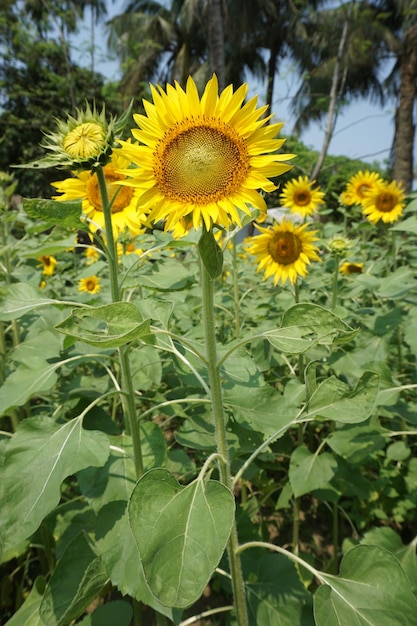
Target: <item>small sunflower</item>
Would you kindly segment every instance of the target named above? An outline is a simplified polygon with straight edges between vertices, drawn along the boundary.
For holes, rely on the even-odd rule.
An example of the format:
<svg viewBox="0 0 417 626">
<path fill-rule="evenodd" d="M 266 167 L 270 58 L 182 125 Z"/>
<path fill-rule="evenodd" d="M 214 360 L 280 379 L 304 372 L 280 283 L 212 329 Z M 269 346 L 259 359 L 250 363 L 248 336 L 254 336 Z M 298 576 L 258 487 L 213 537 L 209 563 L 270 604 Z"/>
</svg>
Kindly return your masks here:
<svg viewBox="0 0 417 626">
<path fill-rule="evenodd" d="M 139 192 L 139 202 L 144 211 L 150 211 L 150 222 L 165 221 L 165 230 L 173 230 L 179 222 L 187 231 L 193 226 L 196 230 L 204 224 L 209 231 L 215 223 L 228 228 L 232 224 L 241 224 L 239 210 L 249 214 L 251 205 L 266 214 L 266 204 L 258 190 L 269 192 L 277 188 L 270 179 L 287 171 L 292 167 L 284 162 L 296 155 L 277 153 L 285 140 L 275 138 L 283 124 L 269 124 L 270 117 L 265 116 L 266 106 L 257 109 L 257 96 L 243 104 L 248 88 L 246 83 L 234 92 L 230 84 L 219 96 L 217 78 L 213 74 L 200 99 L 194 79 L 188 78 L 185 92 L 178 83 L 167 85 L 165 92 L 160 86 L 151 87 L 153 102 L 144 101 L 146 115 L 133 115 L 138 128 L 131 132 L 139 144 L 131 144 L 121 141 L 123 155 L 139 167 L 122 171 L 129 178 L 122 183 L 137 188 Z"/>
<path fill-rule="evenodd" d="M 342 203 L 348 206 L 357 205 L 361 205 L 365 199 L 366 195 L 374 189 L 376 185 L 382 182 L 382 179 L 378 173 L 367 171 L 359 171 L 356 175 L 352 176 L 340 198 Z"/>
<path fill-rule="evenodd" d="M 96 294 L 100 292 L 101 287 L 100 283 L 100 279 L 96 275 L 92 275 L 94 276 L 87 277 L 80 280 L 78 284 L 78 291 L 82 292 L 86 292 L 92 294 Z"/>
<path fill-rule="evenodd" d="M 38 257 L 37 261 L 40 261 L 42 269 L 42 274 L 48 276 L 52 276 L 55 272 L 57 261 L 54 256 L 46 255 L 44 256 Z"/>
<path fill-rule="evenodd" d="M 362 209 L 363 213 L 370 222 L 374 224 L 381 220 L 385 223 L 392 223 L 396 221 L 402 216 L 405 205 L 405 195 L 401 186 L 394 181 L 390 183 L 382 181 L 372 190 L 367 193 L 362 205 Z"/>
<path fill-rule="evenodd" d="M 298 276 L 305 277 L 307 273 L 307 266 L 313 261 L 319 261 L 318 250 L 312 243 L 318 240 L 315 236 L 317 231 L 307 231 L 307 224 L 295 225 L 284 218 L 281 223 L 277 223 L 270 227 L 262 228 L 258 224 L 257 228 L 262 233 L 248 239 L 248 252 L 256 256 L 259 263 L 257 271 L 264 271 L 264 279 L 274 276 L 274 286 L 279 282 L 283 285 L 288 281 L 295 284 Z"/>
<path fill-rule="evenodd" d="M 130 187 L 120 186 L 120 182 L 125 179 L 125 174 L 118 173 L 120 169 L 127 166 L 128 162 L 121 154 L 114 154 L 110 163 L 104 166 L 103 170 L 106 181 L 109 198 L 111 204 L 113 232 L 116 237 L 127 229 L 133 237 L 144 231 L 143 222 L 145 215 L 137 213 L 138 191 Z M 61 195 L 52 198 L 61 201 L 82 199 L 82 210 L 93 233 L 104 229 L 105 223 L 97 174 L 91 171 L 83 171 L 70 178 L 64 180 L 51 183 Z"/>
<path fill-rule="evenodd" d="M 280 200 L 282 206 L 288 207 L 291 213 L 296 213 L 301 214 L 303 218 L 310 216 L 323 204 L 324 194 L 319 187 L 313 188 L 315 181 L 309 181 L 307 176 L 300 176 L 287 182 L 283 188 Z"/>
<path fill-rule="evenodd" d="M 339 269 L 340 273 L 345 274 L 343 275 L 359 274 L 363 273 L 364 267 L 364 263 L 346 262 L 342 263 Z"/>
</svg>

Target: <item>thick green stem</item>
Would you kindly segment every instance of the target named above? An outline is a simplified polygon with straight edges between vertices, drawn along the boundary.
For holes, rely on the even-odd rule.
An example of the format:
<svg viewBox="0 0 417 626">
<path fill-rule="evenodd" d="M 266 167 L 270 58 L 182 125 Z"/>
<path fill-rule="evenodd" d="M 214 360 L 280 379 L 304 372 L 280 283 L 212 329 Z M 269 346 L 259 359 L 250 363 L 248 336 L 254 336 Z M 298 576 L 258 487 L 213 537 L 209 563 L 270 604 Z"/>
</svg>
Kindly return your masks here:
<svg viewBox="0 0 417 626">
<path fill-rule="evenodd" d="M 221 482 L 232 491 L 233 487 L 231 475 L 229 453 L 227 442 L 225 417 L 223 411 L 221 383 L 217 358 L 214 311 L 214 290 L 213 283 L 203 264 L 201 264 L 202 269 L 203 319 L 207 357 L 207 364 L 210 387 L 213 414 L 216 435 L 217 451 L 222 458 L 220 465 Z M 248 620 L 243 577 L 240 558 L 236 551 L 239 547 L 236 522 L 234 521 L 227 547 L 237 619 L 238 626 L 248 626 Z"/>
<path fill-rule="evenodd" d="M 122 400 L 124 412 L 126 432 L 132 437 L 132 442 L 136 475 L 138 479 L 143 473 L 143 464 L 139 423 L 136 416 L 136 409 L 135 398 L 127 346 L 122 346 L 118 349 L 121 372 L 121 376 Z M 98 180 L 103 210 L 105 226 L 106 252 L 108 261 L 111 289 L 112 303 L 121 301 L 121 291 L 119 286 L 118 271 L 118 264 L 116 244 L 113 234 L 111 215 L 111 205 L 108 194 L 106 179 L 102 167 L 99 167 L 96 171 Z"/>
<path fill-rule="evenodd" d="M 336 307 L 337 302 L 338 286 L 339 264 L 340 261 L 338 256 L 335 256 L 334 263 L 335 263 L 333 276 L 332 289 L 331 310 L 333 311 Z"/>
<path fill-rule="evenodd" d="M 235 335 L 236 339 L 240 339 L 240 315 L 239 296 L 238 273 L 237 250 L 236 237 L 235 235 L 232 240 L 233 250 L 233 289 L 234 306 L 235 324 Z"/>
</svg>

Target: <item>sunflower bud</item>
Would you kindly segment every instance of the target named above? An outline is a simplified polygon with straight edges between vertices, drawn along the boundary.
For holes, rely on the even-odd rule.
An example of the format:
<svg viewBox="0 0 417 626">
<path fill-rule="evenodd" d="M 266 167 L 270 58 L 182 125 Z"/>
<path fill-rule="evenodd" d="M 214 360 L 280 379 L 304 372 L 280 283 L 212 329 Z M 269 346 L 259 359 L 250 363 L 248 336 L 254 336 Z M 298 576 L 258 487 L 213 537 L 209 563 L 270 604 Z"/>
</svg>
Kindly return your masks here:
<svg viewBox="0 0 417 626">
<path fill-rule="evenodd" d="M 345 256 L 348 251 L 356 244 L 356 242 L 345 237 L 340 235 L 336 235 L 329 240 L 326 245 L 328 249 L 332 256 L 341 257 Z"/>
<path fill-rule="evenodd" d="M 66 122 L 57 119 L 57 128 L 55 132 L 46 133 L 44 143 L 40 144 L 52 153 L 42 159 L 17 167 L 36 168 L 46 168 L 51 167 L 68 168 L 74 171 L 93 170 L 100 166 L 106 165 L 109 161 L 114 147 L 130 115 L 131 107 L 118 119 L 112 117 L 107 122 L 104 105 L 101 112 L 87 104 L 84 110 L 78 109 L 75 117 L 69 115 Z"/>
</svg>

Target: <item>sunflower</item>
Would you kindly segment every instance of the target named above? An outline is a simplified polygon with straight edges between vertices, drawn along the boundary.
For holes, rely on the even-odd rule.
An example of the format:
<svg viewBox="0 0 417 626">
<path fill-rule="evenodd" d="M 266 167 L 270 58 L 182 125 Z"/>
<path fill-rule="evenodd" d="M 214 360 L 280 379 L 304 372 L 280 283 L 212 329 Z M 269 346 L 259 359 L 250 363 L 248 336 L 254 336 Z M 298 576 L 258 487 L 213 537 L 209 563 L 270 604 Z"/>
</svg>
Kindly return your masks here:
<svg viewBox="0 0 417 626">
<path fill-rule="evenodd" d="M 248 253 L 256 255 L 259 263 L 257 271 L 264 271 L 264 279 L 274 276 L 274 286 L 280 281 L 282 285 L 289 281 L 295 283 L 298 276 L 305 277 L 307 273 L 307 266 L 310 262 L 319 260 L 318 250 L 313 244 L 317 239 L 315 235 L 317 231 L 307 231 L 307 224 L 295 225 L 284 218 L 281 223 L 277 223 L 270 227 L 262 228 L 258 224 L 257 228 L 262 233 L 248 239 Z"/>
<path fill-rule="evenodd" d="M 339 269 L 340 273 L 345 274 L 343 275 L 359 274 L 363 273 L 364 267 L 364 263 L 346 262 L 342 263 Z"/>
<path fill-rule="evenodd" d="M 188 78 L 185 92 L 178 83 L 167 85 L 165 92 L 160 86 L 151 87 L 153 102 L 144 101 L 146 115 L 133 115 L 138 128 L 132 130 L 133 137 L 140 143 L 136 145 L 121 141 L 121 153 L 139 167 L 122 171 L 129 178 L 123 184 L 138 188 L 141 208 L 150 212 L 151 222 L 165 220 L 165 230 L 173 230 L 179 222 L 188 230 L 193 226 L 196 230 L 204 224 L 208 231 L 216 224 L 228 227 L 233 224 L 241 224 L 239 210 L 250 215 L 250 204 L 262 213 L 266 213 L 265 201 L 257 190 L 268 192 L 275 190 L 277 186 L 269 179 L 284 173 L 292 167 L 285 162 L 296 155 L 276 153 L 285 140 L 275 138 L 283 124 L 269 124 L 270 116 L 265 118 L 266 106 L 257 109 L 257 96 L 242 105 L 249 87 L 245 83 L 234 92 L 230 84 L 219 96 L 217 78 L 213 74 L 200 100 L 193 78 Z"/>
<path fill-rule="evenodd" d="M 372 172 L 368 171 L 360 171 L 353 176 L 352 176 L 340 198 L 342 203 L 348 206 L 357 205 L 361 205 L 365 198 L 366 194 L 374 189 L 376 185 L 382 182 L 382 179 L 377 172 Z"/>
<path fill-rule="evenodd" d="M 38 257 L 37 261 L 40 261 L 42 269 L 42 274 L 48 276 L 52 276 L 55 272 L 57 261 L 54 256 L 46 255 L 44 256 Z"/>
<path fill-rule="evenodd" d="M 78 291 L 82 292 L 86 292 L 92 294 L 98 294 L 101 288 L 100 279 L 95 275 L 89 277 L 81 279 L 78 284 Z"/>
<path fill-rule="evenodd" d="M 390 183 L 382 181 L 373 190 L 368 192 L 362 204 L 362 209 L 363 213 L 371 223 L 376 224 L 380 219 L 385 223 L 392 223 L 396 221 L 402 216 L 405 203 L 405 195 L 401 186 L 394 181 Z"/>
<path fill-rule="evenodd" d="M 314 181 L 309 181 L 307 176 L 300 176 L 287 182 L 283 188 L 280 200 L 282 206 L 287 206 L 291 213 L 300 213 L 304 218 L 311 215 L 323 204 L 324 194 L 319 187 L 313 189 Z"/>
<path fill-rule="evenodd" d="M 138 192 L 130 187 L 120 186 L 120 182 L 125 179 L 125 175 L 118 172 L 129 163 L 121 154 L 114 154 L 110 163 L 104 166 L 103 170 L 107 185 L 109 199 L 112 203 L 112 218 L 113 232 L 116 237 L 127 229 L 133 237 L 144 231 L 143 221 L 146 217 L 137 213 Z M 64 180 L 51 183 L 61 195 L 52 198 L 61 201 L 82 199 L 82 210 L 93 232 L 104 229 L 105 225 L 97 174 L 91 171 L 83 171 L 70 178 Z"/>
</svg>

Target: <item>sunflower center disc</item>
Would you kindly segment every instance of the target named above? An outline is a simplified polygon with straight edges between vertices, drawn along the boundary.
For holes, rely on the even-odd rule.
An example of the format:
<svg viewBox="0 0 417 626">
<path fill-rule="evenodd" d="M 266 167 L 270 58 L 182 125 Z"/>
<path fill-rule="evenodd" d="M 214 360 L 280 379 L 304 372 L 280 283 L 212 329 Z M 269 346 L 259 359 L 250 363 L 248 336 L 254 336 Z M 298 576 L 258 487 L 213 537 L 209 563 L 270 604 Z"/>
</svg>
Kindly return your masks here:
<svg viewBox="0 0 417 626">
<path fill-rule="evenodd" d="M 155 174 L 162 191 L 169 197 L 184 202 L 193 202 L 197 204 L 204 204 L 218 201 L 236 190 L 245 178 L 248 167 L 248 160 L 245 147 L 238 137 L 232 137 L 222 130 L 203 125 L 185 130 L 164 142 L 163 148 Z"/>
<path fill-rule="evenodd" d="M 300 239 L 295 234 L 290 232 L 280 233 L 278 231 L 268 244 L 268 251 L 274 261 L 282 265 L 288 265 L 295 262 L 299 257 L 302 247 Z"/>
<path fill-rule="evenodd" d="M 383 193 L 378 196 L 376 205 L 377 205 L 378 210 L 382 212 L 388 212 L 392 211 L 395 205 L 395 202 L 393 196 L 389 193 Z"/>
<path fill-rule="evenodd" d="M 299 206 L 305 206 L 309 204 L 311 200 L 311 196 L 309 192 L 307 191 L 298 191 L 294 196 L 294 203 Z"/>
<path fill-rule="evenodd" d="M 132 198 L 134 192 L 132 188 L 123 186 L 117 187 L 109 184 L 124 179 L 124 176 L 116 174 L 113 170 L 109 171 L 104 168 L 108 194 L 110 202 L 114 196 L 116 196 L 112 205 L 112 213 L 116 213 L 124 210 L 129 204 Z M 87 181 L 87 198 L 97 211 L 103 211 L 97 175 L 95 174 Z"/>
</svg>

